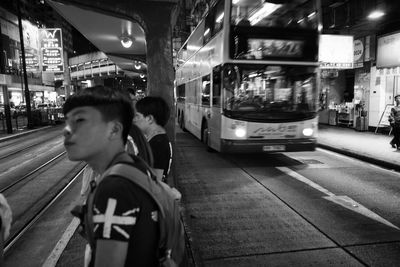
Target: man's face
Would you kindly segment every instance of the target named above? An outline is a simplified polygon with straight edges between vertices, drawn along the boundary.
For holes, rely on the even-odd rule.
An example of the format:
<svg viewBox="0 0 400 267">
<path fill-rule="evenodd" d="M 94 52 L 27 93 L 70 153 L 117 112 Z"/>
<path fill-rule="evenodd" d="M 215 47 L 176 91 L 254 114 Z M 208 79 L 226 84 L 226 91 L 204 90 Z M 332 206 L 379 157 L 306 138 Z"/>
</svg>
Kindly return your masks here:
<svg viewBox="0 0 400 267">
<path fill-rule="evenodd" d="M 149 116 L 145 117 L 142 113 L 138 112 L 135 113 L 134 121 L 133 119 L 134 124 L 138 126 L 138 127 L 142 132 L 146 134 L 147 131 L 149 127 L 150 123 L 150 118 Z"/>
<path fill-rule="evenodd" d="M 398 106 L 400 103 L 400 97 L 396 97 L 395 100 Z"/>
<path fill-rule="evenodd" d="M 92 107 L 87 106 L 75 108 L 66 114 L 66 124 L 64 130 L 64 145 L 68 155 L 68 158 L 73 161 L 88 161 L 93 157 L 99 154 L 109 143 L 108 136 L 112 130 L 112 126 L 110 122 L 105 122 L 102 117 L 101 112 Z"/>
</svg>

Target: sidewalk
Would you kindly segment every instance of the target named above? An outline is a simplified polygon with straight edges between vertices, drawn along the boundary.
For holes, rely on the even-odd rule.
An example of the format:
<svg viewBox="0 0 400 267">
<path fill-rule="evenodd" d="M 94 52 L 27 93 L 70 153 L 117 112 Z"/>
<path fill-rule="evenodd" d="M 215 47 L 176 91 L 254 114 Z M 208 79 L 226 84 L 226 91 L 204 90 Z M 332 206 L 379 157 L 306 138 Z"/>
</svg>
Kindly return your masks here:
<svg viewBox="0 0 400 267">
<path fill-rule="evenodd" d="M 318 146 L 330 150 L 363 160 L 383 167 L 400 171 L 400 150 L 391 147 L 390 142 L 394 136 L 386 133 L 363 132 L 359 132 L 351 128 L 347 128 L 335 126 L 323 125 L 319 125 Z"/>
</svg>

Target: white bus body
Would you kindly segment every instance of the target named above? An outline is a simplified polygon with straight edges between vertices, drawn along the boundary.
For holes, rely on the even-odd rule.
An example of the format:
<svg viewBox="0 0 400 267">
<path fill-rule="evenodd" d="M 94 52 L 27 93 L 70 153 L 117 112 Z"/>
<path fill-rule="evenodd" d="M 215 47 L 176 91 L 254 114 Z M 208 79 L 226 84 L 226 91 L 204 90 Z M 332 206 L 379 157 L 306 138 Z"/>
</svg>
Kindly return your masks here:
<svg viewBox="0 0 400 267">
<path fill-rule="evenodd" d="M 318 55 L 318 31 L 319 3 L 315 1 L 299 0 L 284 4 L 285 1 L 272 1 L 280 4 L 265 2 L 253 8 L 248 17 L 254 25 L 246 24 L 246 26 L 236 25 L 234 21 L 242 14 L 240 10 L 250 10 L 249 6 L 240 6 L 236 0 L 231 11 L 231 2 L 221 0 L 211 7 L 209 13 L 199 24 L 178 53 L 178 66 L 176 72 L 176 109 L 178 122 L 181 128 L 189 131 L 211 148 L 223 152 L 268 152 L 314 150 L 316 145 L 317 129 L 317 103 L 319 82 Z M 278 12 L 274 19 L 295 19 L 294 15 L 288 16 L 286 12 L 286 6 L 298 11 L 309 14 L 315 10 L 314 19 L 308 15 L 308 26 L 281 27 L 259 24 L 264 20 L 257 21 L 257 12 L 264 8 L 272 8 L 269 12 Z"/>
</svg>

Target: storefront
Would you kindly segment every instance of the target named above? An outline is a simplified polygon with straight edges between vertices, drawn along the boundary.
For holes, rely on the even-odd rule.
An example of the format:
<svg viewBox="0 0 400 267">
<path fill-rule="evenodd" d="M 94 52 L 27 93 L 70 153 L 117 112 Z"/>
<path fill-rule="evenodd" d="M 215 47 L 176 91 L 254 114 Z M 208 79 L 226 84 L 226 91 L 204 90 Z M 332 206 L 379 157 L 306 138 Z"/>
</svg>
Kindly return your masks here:
<svg viewBox="0 0 400 267">
<path fill-rule="evenodd" d="M 367 36 L 355 39 L 351 44 L 347 40 L 345 48 L 343 45 L 348 36 L 336 37 L 343 40 L 330 41 L 335 44 L 342 43 L 339 49 L 342 63 L 338 62 L 338 56 L 333 52 L 337 51 L 331 47 L 329 57 L 324 58 L 329 62 L 321 66 L 321 83 L 320 110 L 319 112 L 320 118 L 319 122 L 325 124 L 343 126 L 354 128 L 359 131 L 367 131 L 370 124 L 369 120 L 371 107 L 374 110 L 376 100 L 371 95 L 371 90 L 374 79 L 372 78 L 375 74 L 375 67 L 372 67 L 375 57 L 375 36 Z M 352 57 L 348 55 L 345 57 L 342 53 L 348 53 L 352 50 Z M 327 68 L 327 66 L 333 66 L 336 68 Z"/>
<path fill-rule="evenodd" d="M 394 105 L 394 96 L 400 94 L 400 32 L 394 32 L 377 37 L 377 44 L 376 67 L 371 67 L 371 74 L 370 107 L 369 125 L 373 127 L 389 127 L 388 123 L 382 115 L 389 109 L 391 105 Z"/>
<path fill-rule="evenodd" d="M 354 105 L 353 101 L 354 95 L 353 45 L 353 37 L 342 35 L 321 35 L 320 44 L 320 57 L 321 74 L 320 95 L 319 100 L 320 104 L 319 117 L 319 123 L 334 125 L 340 124 L 352 127 L 354 122 Z"/>
</svg>

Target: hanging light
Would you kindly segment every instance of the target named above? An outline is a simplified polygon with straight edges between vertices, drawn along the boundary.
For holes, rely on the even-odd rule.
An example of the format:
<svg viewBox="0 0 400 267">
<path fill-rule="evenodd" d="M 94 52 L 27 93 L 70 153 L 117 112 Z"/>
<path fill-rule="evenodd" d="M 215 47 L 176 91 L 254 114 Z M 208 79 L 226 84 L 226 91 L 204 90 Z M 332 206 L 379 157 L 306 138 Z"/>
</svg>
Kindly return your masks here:
<svg viewBox="0 0 400 267">
<path fill-rule="evenodd" d="M 379 10 L 375 10 L 371 12 L 368 16 L 369 19 L 374 20 L 379 18 L 385 15 L 385 13 L 383 11 Z"/>
<path fill-rule="evenodd" d="M 143 74 L 138 75 L 141 77 L 139 78 L 144 78 L 146 76 Z"/>
<path fill-rule="evenodd" d="M 121 45 L 125 48 L 129 48 L 131 47 L 133 43 L 133 39 L 132 37 L 127 35 L 124 35 L 120 37 Z"/>
<path fill-rule="evenodd" d="M 139 61 L 135 61 L 135 62 L 134 66 L 136 70 L 142 69 L 141 68 L 141 62 Z"/>
</svg>

